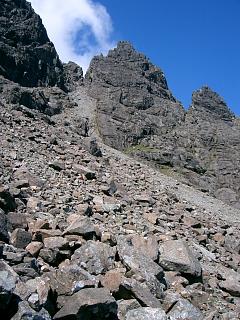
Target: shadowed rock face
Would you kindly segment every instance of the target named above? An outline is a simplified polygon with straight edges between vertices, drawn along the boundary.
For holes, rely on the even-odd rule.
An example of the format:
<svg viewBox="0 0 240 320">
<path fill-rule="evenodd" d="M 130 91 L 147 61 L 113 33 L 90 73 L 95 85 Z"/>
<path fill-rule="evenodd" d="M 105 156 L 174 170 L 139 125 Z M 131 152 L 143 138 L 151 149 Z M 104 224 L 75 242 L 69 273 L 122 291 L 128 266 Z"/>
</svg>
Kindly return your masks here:
<svg viewBox="0 0 240 320">
<path fill-rule="evenodd" d="M 116 48 L 110 51 L 107 57 L 100 56 L 93 58 L 85 80 L 89 88 L 89 94 L 98 100 L 96 119 L 98 130 L 105 143 L 113 147 L 127 152 L 135 157 L 149 161 L 160 168 L 165 173 L 177 176 L 180 180 L 193 185 L 231 204 L 240 206 L 239 173 L 239 150 L 240 132 L 239 121 L 229 109 L 221 97 L 206 86 L 193 93 L 191 108 L 186 112 L 169 90 L 165 77 L 162 71 L 151 63 L 145 56 L 135 51 L 129 42 L 120 42 Z"/>
<path fill-rule="evenodd" d="M 63 75 L 62 77 L 63 68 L 53 44 L 49 40 L 46 30 L 43 25 L 41 19 L 33 10 L 30 4 L 24 0 L 1 0 L 0 13 L 0 75 L 23 86 L 29 87 L 40 86 L 52 86 L 57 85 L 63 89 Z"/>
</svg>

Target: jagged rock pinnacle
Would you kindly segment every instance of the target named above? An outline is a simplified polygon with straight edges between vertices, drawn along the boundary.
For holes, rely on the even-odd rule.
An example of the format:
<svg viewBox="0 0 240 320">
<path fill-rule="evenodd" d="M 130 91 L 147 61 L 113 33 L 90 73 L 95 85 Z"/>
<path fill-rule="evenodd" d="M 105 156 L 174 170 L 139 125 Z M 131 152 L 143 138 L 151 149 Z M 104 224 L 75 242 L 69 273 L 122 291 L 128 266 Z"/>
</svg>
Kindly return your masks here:
<svg viewBox="0 0 240 320">
<path fill-rule="evenodd" d="M 194 92 L 192 96 L 192 107 L 197 109 L 199 111 L 204 110 L 209 112 L 216 117 L 224 120 L 232 120 L 234 117 L 234 115 L 220 96 L 210 88 L 207 86 L 203 86 L 202 88 Z"/>
</svg>

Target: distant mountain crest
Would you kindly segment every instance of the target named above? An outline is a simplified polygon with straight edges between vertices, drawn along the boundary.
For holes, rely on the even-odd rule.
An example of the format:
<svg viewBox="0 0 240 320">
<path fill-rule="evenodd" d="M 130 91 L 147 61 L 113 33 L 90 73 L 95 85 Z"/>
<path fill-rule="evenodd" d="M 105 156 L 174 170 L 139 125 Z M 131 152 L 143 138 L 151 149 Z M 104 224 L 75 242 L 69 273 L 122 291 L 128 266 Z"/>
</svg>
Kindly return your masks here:
<svg viewBox="0 0 240 320">
<path fill-rule="evenodd" d="M 235 117 L 222 98 L 215 92 L 211 90 L 208 86 L 205 86 L 200 89 L 199 90 L 194 92 L 192 96 L 192 107 L 198 109 L 196 110 L 200 110 L 204 109 L 214 115 L 223 120 L 231 120 Z"/>
</svg>

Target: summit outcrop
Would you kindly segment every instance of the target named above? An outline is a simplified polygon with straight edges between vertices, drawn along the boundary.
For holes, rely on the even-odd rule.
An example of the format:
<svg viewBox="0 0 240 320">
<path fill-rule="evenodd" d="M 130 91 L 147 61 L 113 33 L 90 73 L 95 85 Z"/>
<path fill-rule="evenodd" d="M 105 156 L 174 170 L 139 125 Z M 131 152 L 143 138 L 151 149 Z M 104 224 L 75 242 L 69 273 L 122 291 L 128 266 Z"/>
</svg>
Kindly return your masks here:
<svg viewBox="0 0 240 320">
<path fill-rule="evenodd" d="M 166 78 L 162 70 L 152 64 L 146 56 L 137 52 L 129 42 L 119 42 L 116 48 L 110 51 L 106 57 L 100 56 L 93 58 L 85 78 L 89 94 L 97 100 L 96 119 L 98 131 L 104 142 L 111 146 L 154 165 L 160 170 L 223 200 L 232 205 L 240 207 L 239 170 L 239 144 L 240 138 L 239 121 L 230 110 L 224 101 L 216 92 L 205 86 L 193 93 L 192 98 L 192 103 L 189 110 L 185 110 L 181 104 L 173 95 L 168 87 Z"/>
</svg>

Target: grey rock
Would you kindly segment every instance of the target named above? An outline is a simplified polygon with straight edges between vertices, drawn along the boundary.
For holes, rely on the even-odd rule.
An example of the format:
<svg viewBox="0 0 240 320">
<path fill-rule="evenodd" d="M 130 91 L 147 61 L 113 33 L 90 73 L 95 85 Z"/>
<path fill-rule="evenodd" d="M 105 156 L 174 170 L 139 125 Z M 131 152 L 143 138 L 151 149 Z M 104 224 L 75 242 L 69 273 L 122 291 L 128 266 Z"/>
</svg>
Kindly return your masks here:
<svg viewBox="0 0 240 320">
<path fill-rule="evenodd" d="M 50 167 L 57 171 L 61 171 L 65 169 L 65 167 L 64 163 L 56 160 L 54 161 L 49 163 L 49 167 Z"/>
<path fill-rule="evenodd" d="M 23 229 L 27 229 L 28 225 L 27 220 L 27 216 L 26 214 L 22 214 L 18 212 L 9 212 L 7 216 L 8 220 L 8 227 L 10 232 L 12 232 L 14 229 L 19 228 Z"/>
<path fill-rule="evenodd" d="M 60 250 L 57 248 L 55 248 L 47 249 L 44 248 L 40 250 L 39 255 L 45 262 L 52 266 L 57 266 L 64 260 L 68 258 L 70 258 L 71 255 L 69 251 L 65 250 Z"/>
<path fill-rule="evenodd" d="M 18 265 L 13 266 L 14 271 L 19 275 L 22 280 L 28 280 L 39 276 L 39 266 L 38 262 L 35 258 L 31 258 L 25 257 L 23 262 L 21 263 L 16 264 Z"/>
<path fill-rule="evenodd" d="M 64 74 L 63 73 L 64 79 L 64 84 L 66 88 L 69 92 L 73 91 L 79 86 L 83 85 L 83 72 L 82 68 L 75 63 L 73 62 L 70 62 L 63 64 L 63 68 Z"/>
<path fill-rule="evenodd" d="M 102 152 L 96 140 L 97 139 L 92 139 L 89 141 L 88 148 L 88 149 L 91 155 L 92 154 L 94 156 L 98 157 L 102 157 Z"/>
<path fill-rule="evenodd" d="M 120 297 L 124 298 L 125 299 L 133 298 L 133 297 L 143 306 L 155 308 L 159 308 L 160 306 L 160 302 L 156 297 L 155 295 L 151 293 L 151 292 L 147 286 L 133 279 L 125 279 L 122 283 L 120 287 L 119 292 Z"/>
<path fill-rule="evenodd" d="M 96 173 L 88 168 L 82 165 L 76 164 L 74 164 L 73 167 L 74 171 L 75 171 L 80 174 L 83 174 L 88 180 L 92 180 L 96 178 Z"/>
<path fill-rule="evenodd" d="M 114 264 L 116 252 L 116 248 L 112 247 L 109 245 L 104 243 L 92 241 L 90 240 L 85 244 L 75 251 L 72 257 L 72 261 L 76 262 L 90 273 L 96 275 L 104 273 L 114 267 Z"/>
<path fill-rule="evenodd" d="M 183 274 L 186 274 L 200 278 L 202 270 L 201 265 L 193 253 L 185 242 L 181 240 L 169 240 L 160 245 L 160 252 L 159 263 L 164 269 L 173 271 L 177 271 Z"/>
<path fill-rule="evenodd" d="M 64 231 L 64 235 L 78 235 L 82 236 L 87 239 L 93 239 L 96 235 L 95 227 L 91 221 L 90 218 L 81 216 L 78 218 L 70 224 L 70 226 Z"/>
<path fill-rule="evenodd" d="M 117 314 L 117 304 L 115 300 L 111 295 L 109 291 L 103 288 L 91 288 L 87 289 L 84 289 L 74 294 L 71 299 L 68 300 L 67 304 L 63 306 L 63 307 L 54 317 L 54 319 L 67 319 L 65 318 L 74 319 L 80 319 L 80 318 L 92 320 L 95 319 L 113 319 Z"/>
<path fill-rule="evenodd" d="M 50 249 L 55 249 L 64 250 L 68 248 L 69 247 L 69 243 L 68 242 L 65 238 L 61 237 L 49 237 L 44 239 L 44 244 L 45 248 Z"/>
<path fill-rule="evenodd" d="M 12 232 L 10 240 L 11 244 L 15 246 L 17 248 L 26 248 L 27 245 L 31 242 L 32 238 L 32 237 L 31 233 L 28 232 L 23 229 L 17 228 Z"/>
<path fill-rule="evenodd" d="M 95 277 L 85 270 L 76 264 L 71 262 L 71 263 L 61 267 L 55 271 L 48 272 L 43 276 L 43 280 L 50 285 L 52 291 L 57 293 L 58 297 L 66 296 L 70 296 L 75 293 L 85 288 L 91 287 L 95 287 L 98 285 L 98 281 Z"/>
<path fill-rule="evenodd" d="M 117 187 L 114 181 L 115 180 L 111 180 L 108 184 L 108 185 L 102 188 L 102 190 L 105 194 L 109 196 L 113 196 L 116 192 L 117 191 Z"/>
<path fill-rule="evenodd" d="M 31 308 L 29 304 L 25 301 L 21 301 L 18 305 L 18 310 L 16 314 L 10 319 L 13 320 L 50 320 L 52 319 L 47 310 L 43 309 L 37 312 Z"/>
<path fill-rule="evenodd" d="M 128 311 L 126 315 L 126 320 L 167 320 L 167 316 L 163 309 L 158 308 L 154 308 L 144 307 L 145 308 L 140 308 L 133 310 Z"/>
<path fill-rule="evenodd" d="M 9 191 L 8 188 L 1 185 L 0 186 L 0 209 L 1 209 L 6 212 L 13 211 L 16 207 L 16 203 L 14 198 Z"/>
<path fill-rule="evenodd" d="M 217 271 L 218 275 L 218 277 L 222 280 L 218 282 L 219 287 L 223 290 L 228 292 L 229 293 L 233 296 L 240 297 L 240 274 L 237 272 L 229 268 L 227 268 L 221 265 L 218 265 Z"/>
<path fill-rule="evenodd" d="M 152 292 L 154 292 L 160 298 L 165 287 L 165 282 L 163 270 L 160 266 L 156 263 L 146 254 L 142 251 L 137 249 L 131 242 L 131 237 L 120 236 L 117 240 L 118 243 L 117 248 L 118 254 L 122 262 L 132 273 L 137 275 L 144 279 L 148 285 Z"/>
<path fill-rule="evenodd" d="M 233 206 L 240 207 L 240 196 L 238 186 L 240 182 L 238 169 L 240 128 L 239 122 L 220 96 L 207 87 L 202 88 L 193 93 L 191 106 L 188 111 L 184 110 L 181 104 L 174 98 L 167 85 L 166 79 L 162 70 L 153 65 L 144 55 L 139 53 L 127 42 L 119 42 L 115 50 L 110 50 L 107 56 L 98 56 L 93 58 L 86 76 L 85 81 L 89 94 L 97 100 L 96 119 L 96 125 L 102 138 L 105 143 L 138 159 L 142 159 L 149 162 L 163 172 L 202 190 Z"/>
<path fill-rule="evenodd" d="M 118 305 L 118 316 L 120 320 L 124 320 L 126 315 L 128 311 L 136 309 L 140 307 L 142 307 L 136 299 L 130 299 L 128 300 L 119 300 L 117 301 Z"/>
<path fill-rule="evenodd" d="M 8 242 L 9 241 L 8 226 L 8 220 L 6 215 L 0 208 L 0 241 Z"/>
<path fill-rule="evenodd" d="M 240 239 L 236 236 L 234 234 L 232 235 L 227 234 L 226 236 L 225 234 L 224 240 L 224 244 L 225 248 L 231 252 L 235 253 L 240 254 Z"/>
<path fill-rule="evenodd" d="M 18 279 L 17 275 L 11 267 L 7 265 L 4 261 L 0 260 L 0 310 L 5 310 L 7 309 Z"/>
<path fill-rule="evenodd" d="M 196 319 L 200 320 L 204 319 L 204 317 L 201 311 L 189 302 L 188 300 L 184 299 L 180 299 L 173 307 L 168 313 L 169 320 L 196 320 Z"/>
</svg>

